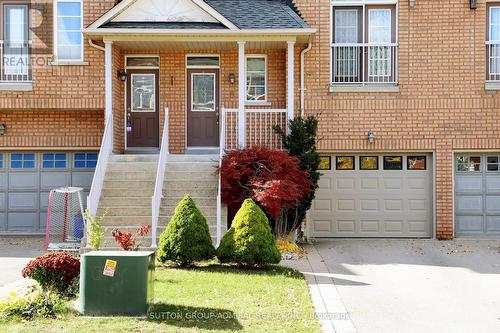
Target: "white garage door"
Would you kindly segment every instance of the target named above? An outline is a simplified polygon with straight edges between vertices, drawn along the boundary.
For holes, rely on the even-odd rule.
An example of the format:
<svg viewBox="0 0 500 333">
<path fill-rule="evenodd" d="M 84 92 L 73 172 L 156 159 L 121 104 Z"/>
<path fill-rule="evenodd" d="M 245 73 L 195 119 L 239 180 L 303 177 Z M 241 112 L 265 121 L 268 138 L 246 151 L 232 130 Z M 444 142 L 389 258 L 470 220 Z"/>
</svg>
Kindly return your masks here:
<svg viewBox="0 0 500 333">
<path fill-rule="evenodd" d="M 456 154 L 455 160 L 455 236 L 500 236 L 500 153 L 491 154 Z"/>
<path fill-rule="evenodd" d="M 65 186 L 74 186 L 84 188 L 83 204 L 90 187 L 97 159 L 97 152 L 0 152 L 0 233 L 44 233 L 45 229 L 49 190 Z"/>
<path fill-rule="evenodd" d="M 328 161 L 330 161 L 330 170 L 322 170 L 318 188 L 309 216 L 312 237 L 431 237 L 433 216 L 432 155 L 419 153 L 414 154 L 354 155 L 335 155 L 322 157 L 322 165 L 324 169 L 328 169 Z"/>
</svg>

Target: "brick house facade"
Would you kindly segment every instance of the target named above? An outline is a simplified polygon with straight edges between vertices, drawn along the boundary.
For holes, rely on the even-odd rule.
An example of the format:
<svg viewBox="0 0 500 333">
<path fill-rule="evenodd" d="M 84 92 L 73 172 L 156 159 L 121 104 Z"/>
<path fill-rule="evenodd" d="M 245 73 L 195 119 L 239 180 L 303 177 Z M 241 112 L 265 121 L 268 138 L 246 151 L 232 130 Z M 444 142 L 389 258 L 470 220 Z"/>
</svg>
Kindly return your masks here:
<svg viewBox="0 0 500 333">
<path fill-rule="evenodd" d="M 457 174 L 455 163 L 460 154 L 481 158 L 481 170 L 485 171 L 487 159 L 500 149 L 497 87 L 487 75 L 489 9 L 485 0 L 478 1 L 477 9 L 471 9 L 468 1 L 447 0 L 443 1 L 419 0 L 411 8 L 408 1 L 363 1 L 323 0 L 314 2 L 304 0 L 276 1 L 299 13 L 311 31 L 298 35 L 268 36 L 260 40 L 255 36 L 246 35 L 231 39 L 213 36 L 209 43 L 192 36 L 176 43 L 173 37 L 141 44 L 137 36 L 129 39 L 98 29 L 91 32 L 88 28 L 116 5 L 114 1 L 87 1 L 83 0 L 83 26 L 86 30 L 83 41 L 84 56 L 82 63 L 46 62 L 41 66 L 33 65 L 31 86 L 20 91 L 5 87 L 0 93 L 0 122 L 5 123 L 7 130 L 0 138 L 2 150 L 62 151 L 98 150 L 104 128 L 106 93 L 104 40 L 112 41 L 112 110 L 114 125 L 114 153 L 122 153 L 127 149 L 126 84 L 115 74 L 122 69 L 127 69 L 126 56 L 155 55 L 159 60 L 159 137 L 163 132 L 164 108 L 169 107 L 169 137 L 171 154 L 185 154 L 187 147 L 187 85 L 186 64 L 188 55 L 219 55 L 219 101 L 221 109 L 236 109 L 240 107 L 239 84 L 238 39 L 247 41 L 245 54 L 266 54 L 266 103 L 247 105 L 246 109 L 294 110 L 295 114 L 319 114 L 319 149 L 323 155 L 332 157 L 331 184 L 336 181 L 335 163 L 338 156 L 352 156 L 357 172 L 360 156 L 375 155 L 383 163 L 384 156 L 402 155 L 402 170 L 407 172 L 406 162 L 410 156 L 427 155 L 429 169 L 425 181 L 429 191 L 412 198 L 411 190 L 403 206 L 421 199 L 430 220 L 425 236 L 448 240 L 457 234 L 456 219 L 463 219 L 464 236 L 470 225 L 474 236 L 474 223 L 466 221 L 467 211 L 457 218 L 456 201 L 474 196 L 456 192 L 455 183 L 468 175 Z M 367 55 L 371 36 L 368 28 L 369 8 L 388 8 L 392 10 L 390 42 L 391 74 L 378 76 L 391 82 L 360 82 L 351 74 L 352 84 L 333 84 L 335 72 L 332 62 L 341 55 L 332 49 L 335 26 L 332 7 L 355 10 L 361 40 L 356 40 Z M 43 58 L 53 58 L 53 5 L 31 0 L 30 18 L 33 26 L 42 21 L 41 28 L 31 34 L 33 50 L 44 49 Z M 341 222 L 321 218 L 321 209 L 332 212 L 334 206 L 350 198 L 324 200 L 328 208 L 317 206 L 318 232 L 310 231 L 311 236 L 340 236 L 331 229 Z M 486 201 L 493 199 L 484 191 L 475 195 L 483 206 L 481 212 L 471 213 L 482 217 L 483 226 L 491 218 L 492 224 L 491 234 L 499 233 L 500 227 L 495 214 L 488 215 Z M 289 55 L 286 42 L 293 39 L 293 98 L 288 92 Z M 355 59 L 351 66 L 359 66 L 357 75 L 369 77 L 368 60 Z M 370 223 L 366 223 L 369 232 L 365 234 L 350 229 L 346 236 L 377 236 L 378 229 L 371 234 Z M 350 223 L 363 226 L 363 222 L 351 216 L 341 223 Z M 301 73 L 300 55 L 309 45 L 313 46 L 304 55 L 304 69 Z M 206 0 L 207 4 L 222 13 L 217 0 Z M 383 183 L 386 179 L 380 164 L 380 172 L 372 175 Z M 362 181 L 363 171 L 359 175 L 353 171 L 352 184 Z M 304 105 L 301 105 L 301 74 L 304 78 Z M 353 206 L 362 213 L 363 203 L 353 201 Z M 366 138 L 370 130 L 376 138 L 371 142 Z M 340 46 L 351 53 L 355 46 Z M 379 201 L 376 214 L 384 214 Z M 489 234 L 486 226 L 478 235 Z M 482 179 L 492 176 L 482 171 Z M 308 227 L 314 229 L 314 221 L 309 221 Z M 89 38 L 97 47 L 89 46 Z M 226 15 L 234 24 L 236 19 Z"/>
</svg>

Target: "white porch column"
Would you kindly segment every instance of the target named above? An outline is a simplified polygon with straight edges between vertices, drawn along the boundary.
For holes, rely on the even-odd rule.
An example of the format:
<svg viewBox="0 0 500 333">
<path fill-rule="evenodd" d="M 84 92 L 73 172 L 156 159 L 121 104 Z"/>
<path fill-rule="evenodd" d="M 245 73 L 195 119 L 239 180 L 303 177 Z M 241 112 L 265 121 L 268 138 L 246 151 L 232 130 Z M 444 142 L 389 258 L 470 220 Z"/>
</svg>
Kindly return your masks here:
<svg viewBox="0 0 500 333">
<path fill-rule="evenodd" d="M 246 76 L 245 53 L 245 41 L 238 41 L 238 112 L 238 144 L 240 148 L 244 148 L 246 144 L 246 119 L 245 112 L 246 90 Z"/>
<path fill-rule="evenodd" d="M 292 119 L 294 116 L 294 51 L 295 41 L 288 41 L 287 44 L 287 111 L 288 119 Z"/>
<path fill-rule="evenodd" d="M 113 79 L 112 74 L 113 63 L 112 56 L 112 41 L 104 41 L 105 47 L 105 120 L 109 119 L 109 117 L 113 111 L 112 109 L 113 87 L 112 83 Z"/>
</svg>

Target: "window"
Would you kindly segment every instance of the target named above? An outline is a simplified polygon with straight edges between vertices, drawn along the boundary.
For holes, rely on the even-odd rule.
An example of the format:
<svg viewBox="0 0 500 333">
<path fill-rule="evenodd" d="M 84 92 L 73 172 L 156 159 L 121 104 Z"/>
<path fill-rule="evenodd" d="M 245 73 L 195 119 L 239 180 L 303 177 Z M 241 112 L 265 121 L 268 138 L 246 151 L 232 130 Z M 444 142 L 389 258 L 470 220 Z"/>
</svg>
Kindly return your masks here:
<svg viewBox="0 0 500 333">
<path fill-rule="evenodd" d="M 352 156 L 337 156 L 336 159 L 336 169 L 339 170 L 354 170 L 355 166 L 354 165 L 354 157 Z"/>
<path fill-rule="evenodd" d="M 488 37 L 486 42 L 488 59 L 487 66 L 487 80 L 492 81 L 500 81 L 500 6 L 489 6 L 487 23 L 488 27 Z"/>
<path fill-rule="evenodd" d="M 395 6 L 355 6 L 351 7 L 337 6 L 332 6 L 332 84 L 337 84 L 396 83 L 397 75 L 397 56 Z"/>
<path fill-rule="evenodd" d="M 378 156 L 360 156 L 360 170 L 378 170 Z"/>
<path fill-rule="evenodd" d="M 467 156 L 459 155 L 457 158 L 456 162 L 457 171 L 462 172 L 480 172 L 481 170 L 481 156 Z"/>
<path fill-rule="evenodd" d="M 3 25 L 4 53 L 1 68 L 4 75 L 14 76 L 9 79 L 18 81 L 27 80 L 30 62 L 29 59 L 29 21 L 28 17 L 29 13 L 27 4 L 5 4 L 3 7 Z"/>
<path fill-rule="evenodd" d="M 75 153 L 74 158 L 74 167 L 77 168 L 95 168 L 97 163 L 98 154 L 96 153 Z"/>
<path fill-rule="evenodd" d="M 407 169 L 410 170 L 426 170 L 426 157 L 424 156 L 408 156 L 407 159 Z"/>
<path fill-rule="evenodd" d="M 246 84 L 247 94 L 246 101 L 254 101 L 265 102 L 267 99 L 267 63 L 266 56 L 246 56 Z"/>
<path fill-rule="evenodd" d="M 56 60 L 61 61 L 83 61 L 83 39 L 81 31 L 82 27 L 82 4 L 80 0 L 55 1 L 55 21 L 54 26 L 56 27 L 54 39 Z"/>
<path fill-rule="evenodd" d="M 43 154 L 42 163 L 42 167 L 45 168 L 66 168 L 66 154 L 64 153 L 45 153 Z"/>
<path fill-rule="evenodd" d="M 187 67 L 210 67 L 215 68 L 219 67 L 219 57 L 218 55 L 210 56 L 199 55 L 197 56 L 188 56 L 187 59 Z"/>
<path fill-rule="evenodd" d="M 329 156 L 321 156 L 319 157 L 320 161 L 318 166 L 318 170 L 331 170 L 331 157 Z"/>
<path fill-rule="evenodd" d="M 384 156 L 383 159 L 383 166 L 384 170 L 402 170 L 402 156 Z"/>
<path fill-rule="evenodd" d="M 497 156 L 488 156 L 487 159 L 487 171 L 499 171 L 499 157 Z"/>
<path fill-rule="evenodd" d="M 11 154 L 11 168 L 24 168 L 28 169 L 35 168 L 35 154 L 33 153 L 15 153 Z"/>
<path fill-rule="evenodd" d="M 3 168 L 4 166 L 4 154 L 0 153 L 0 168 Z"/>
</svg>

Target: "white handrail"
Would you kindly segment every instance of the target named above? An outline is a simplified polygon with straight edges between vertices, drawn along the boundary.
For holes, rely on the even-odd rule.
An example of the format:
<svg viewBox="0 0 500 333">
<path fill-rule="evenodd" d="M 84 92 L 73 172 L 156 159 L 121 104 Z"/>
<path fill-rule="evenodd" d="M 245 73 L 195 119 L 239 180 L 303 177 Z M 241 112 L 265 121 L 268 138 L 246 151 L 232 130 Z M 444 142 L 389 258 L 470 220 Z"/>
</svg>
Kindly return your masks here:
<svg viewBox="0 0 500 333">
<path fill-rule="evenodd" d="M 103 135 L 100 149 L 96 166 L 93 177 L 91 188 L 89 193 L 87 197 L 87 208 L 93 217 L 96 215 L 104 180 L 108 162 L 113 150 L 113 116 L 111 113 L 107 118 L 105 124 L 105 129 Z"/>
<path fill-rule="evenodd" d="M 152 239 L 151 248 L 157 248 L 157 242 L 156 237 L 161 204 L 161 200 L 163 197 L 163 192 L 164 176 L 166 167 L 166 163 L 168 158 L 169 152 L 169 141 L 168 120 L 169 110 L 167 106 L 165 109 L 163 132 L 161 141 L 160 152 L 158 162 L 155 184 L 154 193 L 152 197 Z"/>
<path fill-rule="evenodd" d="M 221 188 L 221 172 L 220 170 L 225 149 L 225 144 L 226 136 L 225 138 L 226 118 L 226 112 L 224 108 L 222 108 L 221 117 L 222 121 L 221 122 L 220 138 L 219 147 L 219 167 L 217 201 L 217 206 L 216 217 L 217 221 L 216 240 L 216 246 L 218 247 L 220 243 L 222 236 L 222 211 Z"/>
</svg>

